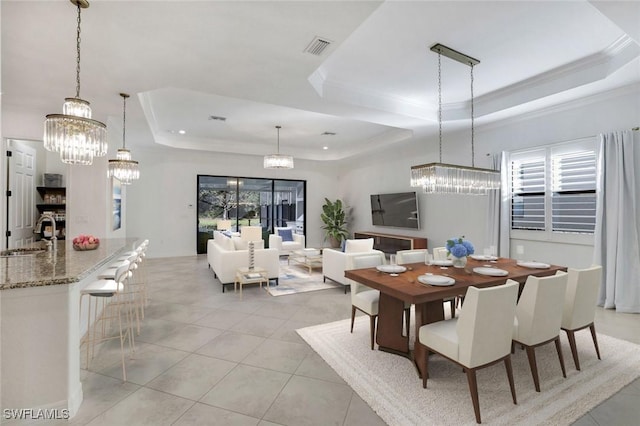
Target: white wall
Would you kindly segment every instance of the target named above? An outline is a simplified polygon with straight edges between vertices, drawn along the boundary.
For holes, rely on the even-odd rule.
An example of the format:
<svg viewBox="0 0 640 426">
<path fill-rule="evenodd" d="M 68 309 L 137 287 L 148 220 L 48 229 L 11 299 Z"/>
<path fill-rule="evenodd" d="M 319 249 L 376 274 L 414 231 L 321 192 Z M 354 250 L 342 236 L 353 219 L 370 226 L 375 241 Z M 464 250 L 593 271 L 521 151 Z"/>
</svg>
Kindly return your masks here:
<svg viewBox="0 0 640 426">
<path fill-rule="evenodd" d="M 338 179 L 333 165 L 295 159 L 295 169 L 280 171 L 267 170 L 263 169 L 263 156 L 237 155 L 165 148 L 156 150 L 133 151 L 133 156 L 140 162 L 141 178 L 128 188 L 126 213 L 128 223 L 126 236 L 150 239 L 149 257 L 187 256 L 195 254 L 197 245 L 197 175 L 213 175 L 267 178 L 298 179 L 307 181 L 306 207 L 307 243 L 309 247 L 321 247 L 323 236 L 319 216 L 324 197 L 335 198 L 338 193 Z"/>
<path fill-rule="evenodd" d="M 361 159 L 343 165 L 340 195 L 352 209 L 350 231 L 373 231 L 425 237 L 429 239 L 429 247 L 441 246 L 450 237 L 464 235 L 480 250 L 488 245 L 486 231 L 488 203 L 487 197 L 465 196 L 446 196 L 421 194 L 418 187 L 421 230 L 415 231 L 371 226 L 369 195 L 375 193 L 411 191 L 409 184 L 410 166 L 438 161 L 438 137 L 430 140 L 412 140 L 387 151 L 373 154 Z M 546 111 L 523 115 L 518 118 L 475 128 L 476 167 L 490 167 L 490 161 L 486 154 L 542 145 L 585 137 L 612 130 L 628 129 L 640 125 L 640 86 L 634 85 L 578 102 L 569 103 Z M 576 267 L 585 267 L 591 264 L 593 247 L 589 245 L 557 244 L 535 241 L 519 240 L 512 245 L 512 257 L 533 259 Z M 443 162 L 470 166 L 470 137 L 468 131 L 449 135 L 444 127 L 443 136 Z M 523 246 L 524 252 L 521 256 L 515 253 L 515 244 Z"/>
</svg>

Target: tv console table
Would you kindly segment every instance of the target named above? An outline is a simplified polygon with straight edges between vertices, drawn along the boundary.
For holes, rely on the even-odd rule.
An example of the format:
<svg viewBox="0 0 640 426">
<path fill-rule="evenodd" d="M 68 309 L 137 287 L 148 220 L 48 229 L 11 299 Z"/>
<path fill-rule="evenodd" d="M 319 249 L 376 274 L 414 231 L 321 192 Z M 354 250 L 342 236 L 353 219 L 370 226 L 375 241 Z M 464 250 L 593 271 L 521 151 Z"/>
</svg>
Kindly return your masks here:
<svg viewBox="0 0 640 426">
<path fill-rule="evenodd" d="M 399 250 L 422 249 L 427 249 L 427 238 L 406 236 L 388 234 L 369 232 L 355 232 L 353 237 L 357 239 L 374 238 L 374 249 L 382 251 L 386 253 L 395 253 Z"/>
</svg>

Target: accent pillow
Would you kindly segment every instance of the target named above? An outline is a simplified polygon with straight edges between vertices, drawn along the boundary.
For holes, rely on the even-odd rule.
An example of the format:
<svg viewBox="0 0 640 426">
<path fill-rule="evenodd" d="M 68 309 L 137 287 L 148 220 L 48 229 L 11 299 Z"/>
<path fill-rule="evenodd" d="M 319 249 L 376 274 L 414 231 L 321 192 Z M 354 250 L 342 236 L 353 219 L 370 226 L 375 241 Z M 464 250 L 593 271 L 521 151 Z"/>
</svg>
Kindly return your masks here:
<svg viewBox="0 0 640 426">
<path fill-rule="evenodd" d="M 278 234 L 282 239 L 283 242 L 292 241 L 293 241 L 292 230 L 289 228 L 282 228 L 284 229 L 279 229 L 277 230 Z"/>
<path fill-rule="evenodd" d="M 248 245 L 248 242 L 239 237 L 233 236 L 235 237 L 230 237 L 233 242 L 236 251 L 237 250 L 246 250 Z"/>
<path fill-rule="evenodd" d="M 217 240 L 222 249 L 228 251 L 236 251 L 234 243 L 231 238 L 224 237 Z"/>
<path fill-rule="evenodd" d="M 368 239 L 362 239 L 346 240 L 345 249 L 345 253 L 352 253 L 367 252 L 373 250 L 373 246 L 374 242 L 373 237 Z"/>
</svg>

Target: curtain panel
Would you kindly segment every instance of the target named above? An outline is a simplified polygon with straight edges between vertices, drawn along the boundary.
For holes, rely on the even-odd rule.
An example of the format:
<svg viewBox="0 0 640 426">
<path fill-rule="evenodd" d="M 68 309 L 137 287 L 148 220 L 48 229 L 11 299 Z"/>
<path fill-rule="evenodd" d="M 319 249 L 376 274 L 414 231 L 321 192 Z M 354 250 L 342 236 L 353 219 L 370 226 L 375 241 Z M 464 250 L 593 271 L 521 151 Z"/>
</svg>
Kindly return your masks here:
<svg viewBox="0 0 640 426">
<path fill-rule="evenodd" d="M 640 138 L 637 131 L 627 130 L 599 135 L 600 148 L 597 204 L 594 249 L 594 264 L 603 265 L 603 274 L 598 305 L 621 312 L 640 313 L 640 245 L 639 241 L 640 219 L 638 215 L 640 211 L 640 155 Z"/>
</svg>

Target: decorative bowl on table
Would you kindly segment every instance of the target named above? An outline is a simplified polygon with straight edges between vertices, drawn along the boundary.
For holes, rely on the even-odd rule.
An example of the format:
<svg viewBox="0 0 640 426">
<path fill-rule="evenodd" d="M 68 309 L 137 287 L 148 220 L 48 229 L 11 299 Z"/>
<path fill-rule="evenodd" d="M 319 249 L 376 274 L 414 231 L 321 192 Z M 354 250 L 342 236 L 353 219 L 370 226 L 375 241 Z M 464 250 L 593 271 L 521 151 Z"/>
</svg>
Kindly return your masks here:
<svg viewBox="0 0 640 426">
<path fill-rule="evenodd" d="M 79 251 L 94 250 L 98 248 L 100 243 L 99 238 L 95 237 L 91 235 L 80 235 L 73 239 L 73 249 Z"/>
</svg>

